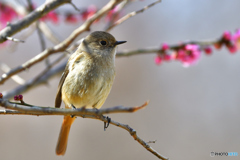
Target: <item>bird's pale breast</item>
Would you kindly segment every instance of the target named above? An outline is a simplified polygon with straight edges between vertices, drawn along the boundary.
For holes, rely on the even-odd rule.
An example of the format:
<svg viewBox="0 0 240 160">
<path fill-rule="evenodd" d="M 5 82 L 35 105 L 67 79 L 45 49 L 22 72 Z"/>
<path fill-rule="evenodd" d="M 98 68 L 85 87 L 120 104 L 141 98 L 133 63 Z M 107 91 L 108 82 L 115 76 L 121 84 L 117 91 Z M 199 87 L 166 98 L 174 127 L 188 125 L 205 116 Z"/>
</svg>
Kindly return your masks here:
<svg viewBox="0 0 240 160">
<path fill-rule="evenodd" d="M 69 72 L 67 76 L 63 85 L 62 92 L 62 99 L 67 107 L 71 107 L 73 104 L 76 108 L 80 108 L 84 106 L 88 108 L 94 107 L 95 108 L 99 108 L 102 106 L 106 99 L 111 89 L 115 75 L 114 63 L 109 65 L 105 67 L 98 67 L 98 61 L 96 62 L 92 62 L 92 59 L 83 57 L 87 59 L 83 59 L 78 62 L 73 65 L 75 66 L 69 66 Z"/>
</svg>

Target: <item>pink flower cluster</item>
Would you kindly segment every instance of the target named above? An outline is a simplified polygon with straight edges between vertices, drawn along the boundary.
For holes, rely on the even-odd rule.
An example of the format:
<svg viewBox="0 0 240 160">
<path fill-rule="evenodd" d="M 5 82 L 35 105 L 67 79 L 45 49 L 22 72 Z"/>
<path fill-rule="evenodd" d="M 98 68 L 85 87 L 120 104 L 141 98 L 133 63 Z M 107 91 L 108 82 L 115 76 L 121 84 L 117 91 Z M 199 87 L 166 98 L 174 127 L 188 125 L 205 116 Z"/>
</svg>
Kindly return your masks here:
<svg viewBox="0 0 240 160">
<path fill-rule="evenodd" d="M 2 28 L 6 26 L 8 22 L 9 22 L 18 17 L 18 15 L 16 11 L 12 8 L 11 7 L 6 5 L 2 3 L 0 3 L 0 28 Z"/>
<path fill-rule="evenodd" d="M 69 12 L 65 14 L 62 16 L 65 22 L 74 24 L 79 22 L 81 21 L 85 21 L 87 20 L 95 14 L 98 10 L 96 6 L 92 5 L 89 6 L 89 7 L 82 12 L 80 13 L 73 13 Z M 48 13 L 48 14 L 41 18 L 41 20 L 46 21 L 50 21 L 54 23 L 54 24 L 58 23 L 60 18 L 59 19 L 60 15 L 59 13 L 55 11 L 52 11 Z M 117 5 L 116 7 L 109 11 L 107 15 L 106 16 L 106 20 L 108 21 L 112 20 L 113 17 L 115 21 L 117 19 L 119 15 L 115 16 L 112 16 L 119 11 Z M 98 22 L 100 20 L 97 20 L 94 22 Z"/>
<path fill-rule="evenodd" d="M 239 29 L 233 34 L 232 35 L 229 31 L 225 31 L 222 36 L 220 40 L 216 43 L 214 45 L 216 49 L 220 49 L 223 45 L 224 46 L 228 49 L 230 53 L 236 53 L 239 47 L 238 48 L 238 44 L 240 40 L 240 29 Z"/>
<path fill-rule="evenodd" d="M 23 100 L 23 96 L 21 95 L 15 95 L 14 98 L 15 101 L 22 101 Z"/>
<path fill-rule="evenodd" d="M 164 43 L 161 48 L 161 50 L 162 52 L 158 54 L 158 55 L 155 59 L 155 63 L 157 64 L 161 64 L 162 61 L 178 60 L 179 61 L 183 64 L 183 66 L 187 67 L 191 65 L 193 65 L 197 63 L 201 55 L 199 46 L 195 44 L 191 44 L 181 45 L 174 50 L 174 51 L 170 53 L 169 50 L 171 49 L 168 44 Z"/>
<path fill-rule="evenodd" d="M 229 31 L 225 31 L 220 39 L 208 45 L 204 45 L 200 43 L 186 43 L 175 46 L 170 47 L 169 45 L 165 43 L 161 45 L 160 51 L 155 59 L 155 63 L 159 65 L 160 64 L 164 61 L 176 60 L 181 62 L 182 63 L 184 67 L 188 67 L 197 63 L 199 60 L 201 56 L 201 52 L 206 52 L 204 53 L 208 55 L 212 54 L 212 47 L 213 45 L 216 49 L 220 49 L 222 46 L 226 46 L 230 53 L 234 53 L 238 50 L 240 42 L 240 29 L 235 32 L 235 34 L 231 34 Z"/>
<path fill-rule="evenodd" d="M 51 21 L 55 24 L 57 24 L 59 22 L 59 18 L 58 14 L 54 11 L 51 11 L 40 19 L 43 21 Z"/>
<path fill-rule="evenodd" d="M 90 6 L 85 10 L 81 13 L 79 14 L 78 12 L 77 14 L 75 13 L 68 12 L 62 15 L 59 15 L 61 14 L 55 11 L 52 11 L 47 14 L 43 17 L 40 19 L 43 21 L 50 21 L 54 23 L 55 24 L 57 24 L 59 22 L 60 16 L 64 19 L 65 22 L 74 24 L 77 23 L 82 20 L 83 21 L 87 20 L 88 19 L 97 12 L 97 10 L 96 6 L 92 5 Z"/>
<path fill-rule="evenodd" d="M 0 30 L 4 28 L 5 26 L 6 28 L 7 23 L 12 21 L 14 19 L 18 17 L 18 15 L 16 11 L 12 8 L 9 6 L 2 3 L 0 3 Z M 7 42 L 3 42 L 5 43 L 1 43 L 0 46 L 1 47 L 7 44 Z"/>
<path fill-rule="evenodd" d="M 63 19 L 65 22 L 74 24 L 79 22 L 81 21 L 85 21 L 94 15 L 98 10 L 96 6 L 92 5 L 89 6 L 89 7 L 84 10 L 82 11 L 84 12 L 79 13 L 65 12 L 67 13 L 59 12 L 55 11 L 55 10 L 50 12 L 41 18 L 42 21 L 49 21 L 55 24 L 56 24 L 61 20 L 59 19 Z M 9 22 L 18 17 L 18 15 L 16 11 L 12 8 L 9 6 L 5 5 L 5 4 L 0 2 L 0 29 L 6 26 L 7 22 Z M 117 5 L 116 7 L 109 11 L 105 19 L 108 21 L 112 20 L 113 17 L 115 21 L 116 19 L 120 15 L 114 16 L 113 16 L 116 12 L 117 14 L 119 9 Z M 32 9 L 34 9 L 37 7 L 34 5 L 33 4 Z"/>
</svg>

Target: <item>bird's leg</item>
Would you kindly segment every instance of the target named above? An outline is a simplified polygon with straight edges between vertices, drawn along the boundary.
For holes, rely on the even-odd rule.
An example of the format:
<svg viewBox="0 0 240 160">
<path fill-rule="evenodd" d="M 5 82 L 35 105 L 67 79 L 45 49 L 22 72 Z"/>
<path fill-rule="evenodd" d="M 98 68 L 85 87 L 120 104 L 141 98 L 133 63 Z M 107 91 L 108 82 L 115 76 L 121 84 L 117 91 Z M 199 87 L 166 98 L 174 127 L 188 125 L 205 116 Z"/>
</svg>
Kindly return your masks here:
<svg viewBox="0 0 240 160">
<path fill-rule="evenodd" d="M 73 107 L 71 108 L 76 109 L 76 107 L 72 104 L 70 105 Z"/>
<path fill-rule="evenodd" d="M 106 127 L 107 129 L 111 121 L 111 118 L 107 117 L 109 116 L 106 117 L 103 115 L 102 114 L 103 118 L 106 118 L 107 120 L 107 122 L 104 122 L 104 131 L 106 131 Z M 92 108 L 95 109 L 98 114 L 98 109 L 94 107 Z"/>
<path fill-rule="evenodd" d="M 76 110 L 76 108 L 72 103 L 71 105 L 74 110 Z M 75 118 L 73 117 L 78 118 L 74 116 L 76 115 L 71 115 L 71 118 Z"/>
</svg>

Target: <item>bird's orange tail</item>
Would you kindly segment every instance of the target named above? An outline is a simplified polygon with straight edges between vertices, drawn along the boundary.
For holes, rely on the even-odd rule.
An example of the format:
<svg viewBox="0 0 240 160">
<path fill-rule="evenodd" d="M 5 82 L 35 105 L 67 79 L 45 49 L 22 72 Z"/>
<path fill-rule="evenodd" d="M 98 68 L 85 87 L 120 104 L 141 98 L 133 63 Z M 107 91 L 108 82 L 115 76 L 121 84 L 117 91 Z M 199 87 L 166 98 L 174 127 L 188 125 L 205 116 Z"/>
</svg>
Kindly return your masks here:
<svg viewBox="0 0 240 160">
<path fill-rule="evenodd" d="M 75 119 L 75 117 L 68 116 L 64 116 L 64 117 L 61 129 L 58 140 L 56 148 L 56 154 L 59 155 L 64 155 L 67 147 L 68 137 L 71 126 Z"/>
</svg>

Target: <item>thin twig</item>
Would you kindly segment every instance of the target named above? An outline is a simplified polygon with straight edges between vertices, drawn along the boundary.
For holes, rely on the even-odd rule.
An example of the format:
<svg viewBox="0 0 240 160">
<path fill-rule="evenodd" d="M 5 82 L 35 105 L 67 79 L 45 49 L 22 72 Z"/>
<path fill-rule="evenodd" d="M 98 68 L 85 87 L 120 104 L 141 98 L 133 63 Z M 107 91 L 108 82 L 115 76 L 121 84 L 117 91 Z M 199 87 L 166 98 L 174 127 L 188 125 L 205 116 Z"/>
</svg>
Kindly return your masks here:
<svg viewBox="0 0 240 160">
<path fill-rule="evenodd" d="M 76 7 L 76 5 L 74 3 L 70 2 L 70 3 L 76 11 L 80 12 L 80 9 Z"/>
<path fill-rule="evenodd" d="M 110 124 L 111 124 L 124 129 L 129 132 L 132 137 L 146 149 L 154 155 L 160 159 L 164 160 L 168 160 L 168 158 L 162 155 L 155 150 L 146 142 L 138 136 L 136 130 L 135 130 L 128 125 L 117 122 L 111 119 Z M 89 118 L 96 119 L 106 122 L 108 122 L 108 120 L 106 117 L 100 116 L 102 117 L 96 117 L 91 115 L 87 115 L 85 116 L 84 114 L 83 118 Z"/>
<path fill-rule="evenodd" d="M 161 2 L 161 0 L 157 0 L 157 1 L 150 4 L 151 5 L 146 6 L 143 8 L 137 11 L 136 11 L 129 13 L 117 21 L 112 25 L 107 28 L 106 31 L 108 31 L 112 29 L 114 27 L 121 24 L 122 23 L 131 17 L 132 17 L 138 14 L 143 12 L 156 4 Z"/>
<path fill-rule="evenodd" d="M 61 42 L 57 37 L 57 36 L 52 33 L 54 33 L 48 26 L 45 22 L 40 21 L 39 23 L 39 27 L 41 31 L 45 36 L 48 40 L 49 40 L 54 44 L 56 45 Z"/>
<path fill-rule="evenodd" d="M 41 51 L 44 51 L 46 49 L 46 45 L 43 34 L 39 26 L 39 20 L 37 23 L 37 31 L 41 46 Z M 49 68 L 50 62 L 49 63 L 49 58 L 48 56 L 45 60 L 46 67 Z"/>
<path fill-rule="evenodd" d="M 14 42 L 19 42 L 24 43 L 26 41 L 18 39 L 11 37 L 6 37 L 6 39 Z"/>
<path fill-rule="evenodd" d="M 85 23 L 75 30 L 74 30 L 70 36 L 63 41 L 57 45 L 51 48 L 45 50 L 33 58 L 21 65 L 13 69 L 9 72 L 4 74 L 0 77 L 0 84 L 2 84 L 8 79 L 12 76 L 26 69 L 39 62 L 43 60 L 50 55 L 54 53 L 65 51 L 68 46 L 82 33 L 90 30 L 90 26 L 91 26 L 93 22 L 101 17 L 110 10 L 116 5 L 122 1 L 123 0 L 112 0 L 108 3 L 101 9 L 95 14 L 86 21 L 85 22 Z M 1 35 L 1 31 L 0 33 Z"/>
<path fill-rule="evenodd" d="M 21 85 L 23 85 L 25 82 L 25 80 L 19 76 L 17 75 L 15 75 L 11 77 L 15 82 Z M 9 72 L 11 69 L 7 64 L 0 62 L 0 68 L 5 72 Z"/>
<path fill-rule="evenodd" d="M 45 84 L 49 81 L 48 80 L 59 74 L 60 75 L 61 75 L 66 65 L 66 63 L 62 63 L 62 64 L 56 67 L 51 69 L 48 71 L 42 76 L 38 79 L 34 78 L 29 80 L 25 83 L 22 85 L 20 85 L 13 89 L 9 91 L 2 92 L 3 96 L 7 99 L 14 97 L 14 96 L 19 94 L 22 93 L 29 91 L 31 89 L 33 89 L 38 86 L 43 85 L 47 85 Z"/>
<path fill-rule="evenodd" d="M 113 14 L 111 18 L 108 22 L 107 26 L 104 28 L 106 28 L 105 31 L 111 26 L 112 26 L 120 14 L 120 13 L 124 7 L 125 7 L 132 1 L 125 0 L 124 1 L 119 4 L 118 3 L 117 9 Z M 108 32 L 110 31 L 109 29 Z M 116 7 L 115 8 L 116 10 Z"/>
<path fill-rule="evenodd" d="M 64 54 L 62 55 L 55 60 L 55 61 L 50 64 L 48 64 L 48 67 L 44 70 L 36 77 L 31 80 L 31 83 L 34 84 L 40 80 L 42 76 L 44 76 L 50 69 L 64 58 L 65 58 L 65 55 Z"/>
<path fill-rule="evenodd" d="M 43 36 L 42 32 L 39 26 L 39 22 L 37 22 L 37 31 L 41 46 L 41 51 L 44 51 L 46 48 L 46 43 Z"/>
<path fill-rule="evenodd" d="M 25 30 L 24 32 L 19 35 L 20 39 L 25 41 L 25 40 L 33 34 L 36 28 L 36 25 L 34 24 L 30 26 L 29 29 Z M 17 47 L 19 44 L 20 43 L 10 43 L 8 47 L 7 45 L 7 49 L 11 51 L 12 52 L 16 51 Z"/>
</svg>

